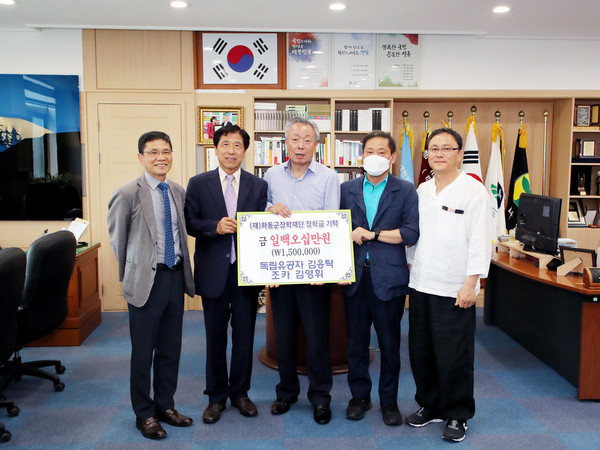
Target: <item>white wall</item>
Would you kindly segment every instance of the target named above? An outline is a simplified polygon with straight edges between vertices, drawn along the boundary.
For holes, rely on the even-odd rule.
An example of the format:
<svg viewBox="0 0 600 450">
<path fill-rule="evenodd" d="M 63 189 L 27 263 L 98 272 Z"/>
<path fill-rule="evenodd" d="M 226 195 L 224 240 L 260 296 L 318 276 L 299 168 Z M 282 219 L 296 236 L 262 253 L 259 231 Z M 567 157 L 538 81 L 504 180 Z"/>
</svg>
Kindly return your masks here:
<svg viewBox="0 0 600 450">
<path fill-rule="evenodd" d="M 446 90 L 465 89 L 531 89 L 552 90 L 565 89 L 600 90 L 599 74 L 600 74 L 599 42 L 590 40 L 533 40 L 489 39 L 464 36 L 430 36 L 422 36 L 422 57 L 420 87 L 424 89 L 442 89 Z"/>
<path fill-rule="evenodd" d="M 0 32 L 0 42 L 2 42 L 2 64 L 0 73 L 9 74 L 38 74 L 61 75 L 78 75 L 80 82 L 80 91 L 83 89 L 82 30 L 52 30 L 21 32 L 10 32 L 4 31 Z"/>
<path fill-rule="evenodd" d="M 492 89 L 570 89 L 599 90 L 600 61 L 597 41 L 577 41 L 489 39 L 466 36 L 444 36 L 426 35 L 421 37 L 422 55 L 420 87 L 427 90 Z M 77 74 L 83 81 L 82 43 L 81 30 L 58 30 L 52 29 L 35 32 L 0 32 L 0 40 L 3 44 L 1 73 L 58 74 Z"/>
</svg>

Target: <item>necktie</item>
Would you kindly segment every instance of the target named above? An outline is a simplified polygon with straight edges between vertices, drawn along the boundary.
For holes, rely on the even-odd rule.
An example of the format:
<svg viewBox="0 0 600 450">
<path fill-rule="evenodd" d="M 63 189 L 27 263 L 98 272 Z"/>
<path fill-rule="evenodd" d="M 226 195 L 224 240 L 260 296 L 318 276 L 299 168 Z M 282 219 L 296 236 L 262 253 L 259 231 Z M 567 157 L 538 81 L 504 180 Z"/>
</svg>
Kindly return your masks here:
<svg viewBox="0 0 600 450">
<path fill-rule="evenodd" d="M 224 196 L 227 212 L 229 217 L 235 218 L 237 207 L 237 196 L 234 189 L 233 185 L 234 175 L 226 175 L 227 183 Z M 231 237 L 231 245 L 230 262 L 234 263 L 236 259 L 235 247 L 233 235 Z"/>
<path fill-rule="evenodd" d="M 173 233 L 171 215 L 170 203 L 168 193 L 168 184 L 162 181 L 158 186 L 161 190 L 163 195 L 164 211 L 164 221 L 165 243 L 165 248 L 164 261 L 167 266 L 171 268 L 175 265 L 175 254 Z"/>
</svg>

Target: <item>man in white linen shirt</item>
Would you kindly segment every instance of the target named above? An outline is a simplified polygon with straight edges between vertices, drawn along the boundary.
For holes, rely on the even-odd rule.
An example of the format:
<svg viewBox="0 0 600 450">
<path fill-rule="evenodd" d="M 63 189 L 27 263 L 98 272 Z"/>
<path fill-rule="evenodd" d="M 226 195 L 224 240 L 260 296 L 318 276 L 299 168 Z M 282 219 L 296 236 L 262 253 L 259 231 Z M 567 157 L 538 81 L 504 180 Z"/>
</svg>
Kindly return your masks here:
<svg viewBox="0 0 600 450">
<path fill-rule="evenodd" d="M 462 137 L 452 129 L 442 128 L 432 132 L 427 143 L 429 163 L 434 172 L 434 178 L 420 185 L 418 189 L 420 238 L 412 250 L 412 266 L 410 275 L 409 350 L 412 370 L 416 386 L 415 400 L 421 408 L 405 420 L 410 426 L 421 427 L 433 422 L 447 421 L 442 438 L 452 441 L 464 440 L 468 420 L 475 415 L 475 403 L 473 395 L 474 341 L 476 316 L 474 307 L 479 289 L 479 278 L 487 276 L 491 253 L 491 242 L 489 220 L 489 202 L 484 185 L 458 169 L 463 157 Z"/>
</svg>

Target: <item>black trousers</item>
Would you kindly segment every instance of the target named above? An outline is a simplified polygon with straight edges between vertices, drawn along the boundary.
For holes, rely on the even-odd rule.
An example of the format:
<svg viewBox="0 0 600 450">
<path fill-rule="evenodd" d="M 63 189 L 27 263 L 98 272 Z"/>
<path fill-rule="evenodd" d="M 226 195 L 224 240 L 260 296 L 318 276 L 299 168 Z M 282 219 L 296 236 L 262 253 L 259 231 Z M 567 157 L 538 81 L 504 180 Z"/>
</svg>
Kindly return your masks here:
<svg viewBox="0 0 600 450">
<path fill-rule="evenodd" d="M 379 397 L 381 403 L 390 404 L 396 404 L 397 400 L 399 376 L 401 366 L 400 357 L 400 343 L 401 327 L 400 323 L 403 315 L 406 295 L 401 296 L 388 301 L 381 301 L 374 292 L 369 266 L 365 267 L 357 290 L 353 296 L 345 297 L 346 314 L 348 329 L 348 361 L 349 365 L 348 382 L 353 398 L 370 398 L 372 384 L 369 372 L 370 355 L 369 351 L 371 323 L 375 329 L 381 353 L 381 365 L 379 383 Z"/>
<path fill-rule="evenodd" d="M 228 397 L 232 400 L 236 400 L 246 395 L 250 388 L 253 357 L 253 347 L 258 297 L 258 290 L 253 287 L 237 287 L 237 264 L 230 264 L 225 292 L 218 298 L 202 297 L 206 335 L 206 388 L 204 394 L 209 396 L 209 403 L 225 403 Z M 231 366 L 228 377 L 227 358 L 228 324 L 231 319 L 232 337 Z"/>
<path fill-rule="evenodd" d="M 329 355 L 329 319 L 330 285 L 315 286 L 309 285 L 283 285 L 279 287 L 270 289 L 271 306 L 277 345 L 277 354 L 280 382 L 276 387 L 277 398 L 292 401 L 297 400 L 300 390 L 296 364 L 296 347 L 298 323 L 302 324 L 306 338 L 307 365 L 309 381 L 308 398 L 312 405 L 330 404 L 331 400 L 330 392 L 332 385 L 332 376 Z"/>
<path fill-rule="evenodd" d="M 446 418 L 467 420 L 473 417 L 475 412 L 475 403 L 473 395 L 474 381 L 474 363 L 475 307 L 464 309 L 454 305 L 456 298 L 426 294 L 410 289 L 409 332 L 409 351 L 412 370 L 416 386 L 415 400 L 421 406 L 434 411 Z"/>
<path fill-rule="evenodd" d="M 183 270 L 178 270 L 160 270 L 156 273 L 153 286 L 146 304 L 139 308 L 128 304 L 130 332 L 132 346 L 130 374 L 130 391 L 132 406 L 137 418 L 144 420 L 154 415 L 156 410 L 174 409 L 174 395 L 176 391 L 182 340 L 182 323 L 184 307 L 184 283 Z M 153 383 L 154 399 L 150 398 L 151 375 L 153 369 Z"/>
</svg>

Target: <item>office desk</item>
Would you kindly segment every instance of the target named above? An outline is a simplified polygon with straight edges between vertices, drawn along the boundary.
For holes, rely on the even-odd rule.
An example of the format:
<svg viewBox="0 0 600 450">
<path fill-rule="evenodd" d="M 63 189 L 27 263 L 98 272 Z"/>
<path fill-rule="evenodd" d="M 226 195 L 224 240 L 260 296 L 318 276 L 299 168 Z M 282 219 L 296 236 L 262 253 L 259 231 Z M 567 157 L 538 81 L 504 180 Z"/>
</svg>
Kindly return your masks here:
<svg viewBox="0 0 600 450">
<path fill-rule="evenodd" d="M 48 335 L 26 345 L 28 346 L 78 346 L 86 339 L 101 322 L 101 303 L 99 293 L 98 264 L 98 250 L 101 244 L 97 243 L 86 247 L 78 248 L 75 263 L 68 290 L 68 314 L 66 319 L 58 328 Z"/>
<path fill-rule="evenodd" d="M 485 287 L 484 319 L 486 323 L 496 325 L 578 388 L 578 399 L 600 399 L 600 289 L 585 289 L 582 277 L 570 274 L 565 277 L 558 277 L 555 272 L 537 268 L 534 262 L 528 259 L 514 259 L 507 253 L 497 253 L 492 262 Z"/>
</svg>

